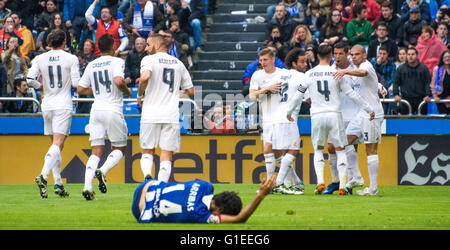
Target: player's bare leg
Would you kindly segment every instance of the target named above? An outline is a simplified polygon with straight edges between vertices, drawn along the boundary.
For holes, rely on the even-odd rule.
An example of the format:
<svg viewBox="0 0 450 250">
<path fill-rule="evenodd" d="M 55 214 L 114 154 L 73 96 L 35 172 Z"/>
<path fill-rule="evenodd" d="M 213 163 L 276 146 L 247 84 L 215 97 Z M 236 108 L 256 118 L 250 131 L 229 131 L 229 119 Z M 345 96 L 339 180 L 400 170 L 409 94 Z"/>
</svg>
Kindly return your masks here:
<svg viewBox="0 0 450 250">
<path fill-rule="evenodd" d="M 142 154 L 140 164 L 142 172 L 144 176 L 145 180 L 150 179 L 153 177 L 151 175 L 152 171 L 153 161 L 155 150 L 153 149 L 142 149 Z"/>
<path fill-rule="evenodd" d="M 162 150 L 161 149 L 160 164 L 160 169 L 158 175 L 158 180 L 166 182 L 168 182 L 171 174 L 172 165 L 172 161 L 173 153 L 172 151 Z"/>
</svg>

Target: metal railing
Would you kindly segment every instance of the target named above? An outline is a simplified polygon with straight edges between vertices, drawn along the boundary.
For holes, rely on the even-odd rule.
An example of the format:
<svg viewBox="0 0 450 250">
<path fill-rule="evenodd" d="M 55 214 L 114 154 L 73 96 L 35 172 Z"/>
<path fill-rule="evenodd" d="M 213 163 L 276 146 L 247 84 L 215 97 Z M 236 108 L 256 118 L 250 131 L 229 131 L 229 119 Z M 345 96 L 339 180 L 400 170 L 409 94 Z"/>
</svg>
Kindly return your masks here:
<svg viewBox="0 0 450 250">
<path fill-rule="evenodd" d="M 424 115 L 421 113 L 423 106 L 424 105 L 428 102 L 423 101 L 419 104 L 418 109 L 418 115 Z M 440 102 L 436 102 L 435 99 L 431 99 L 430 103 L 431 102 L 438 103 L 450 103 L 450 99 L 441 99 Z"/>
<path fill-rule="evenodd" d="M 0 101 L 30 101 L 34 102 L 37 106 L 38 108 L 38 112 L 42 111 L 41 110 L 41 104 L 36 98 L 32 97 L 0 97 Z"/>
<path fill-rule="evenodd" d="M 409 115 L 413 115 L 412 111 L 412 107 L 410 103 L 407 100 L 401 99 L 400 102 L 405 104 L 408 108 L 409 113 L 407 114 Z M 381 99 L 381 102 L 384 103 L 397 103 L 394 98 L 391 98 L 387 99 Z"/>
</svg>

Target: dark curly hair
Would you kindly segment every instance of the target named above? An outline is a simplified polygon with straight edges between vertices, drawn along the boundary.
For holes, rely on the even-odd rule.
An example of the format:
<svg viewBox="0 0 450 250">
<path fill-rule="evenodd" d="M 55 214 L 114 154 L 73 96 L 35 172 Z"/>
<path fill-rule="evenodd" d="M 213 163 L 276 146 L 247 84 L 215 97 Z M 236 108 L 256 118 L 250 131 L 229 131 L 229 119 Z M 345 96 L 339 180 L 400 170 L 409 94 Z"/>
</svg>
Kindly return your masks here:
<svg viewBox="0 0 450 250">
<path fill-rule="evenodd" d="M 222 192 L 222 193 L 215 195 L 214 195 L 213 199 L 215 203 L 216 206 L 222 208 L 222 214 L 235 215 L 239 214 L 242 208 L 242 202 L 239 196 L 234 192 Z"/>
</svg>

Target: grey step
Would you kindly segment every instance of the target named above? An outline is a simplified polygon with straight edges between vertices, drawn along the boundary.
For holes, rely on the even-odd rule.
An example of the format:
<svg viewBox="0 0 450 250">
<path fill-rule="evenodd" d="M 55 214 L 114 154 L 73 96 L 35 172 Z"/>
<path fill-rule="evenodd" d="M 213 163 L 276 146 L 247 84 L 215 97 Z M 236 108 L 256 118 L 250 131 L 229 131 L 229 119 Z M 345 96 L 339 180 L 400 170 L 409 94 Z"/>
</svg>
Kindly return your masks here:
<svg viewBox="0 0 450 250">
<path fill-rule="evenodd" d="M 193 82 L 194 86 L 201 86 L 202 91 L 227 90 L 232 90 L 239 91 L 242 89 L 243 85 L 241 80 L 194 80 Z"/>
<path fill-rule="evenodd" d="M 264 23 L 259 24 L 239 23 L 213 23 L 210 28 L 210 32 L 214 33 L 221 32 L 266 32 L 267 28 L 266 29 L 267 25 Z"/>
<path fill-rule="evenodd" d="M 220 13 L 212 15 L 214 23 L 218 23 L 235 22 L 242 22 L 246 21 L 246 19 L 250 18 L 254 18 L 253 19 L 258 16 L 262 16 L 262 17 L 266 18 L 266 13 L 254 13 L 235 15 L 222 13 L 221 15 Z"/>
<path fill-rule="evenodd" d="M 261 42 L 265 40 L 267 35 L 263 32 L 248 32 L 244 33 L 230 32 L 223 32 L 221 33 L 208 33 L 207 36 L 207 41 L 222 41 L 226 42 L 247 41 L 257 41 Z"/>
<path fill-rule="evenodd" d="M 232 3 L 237 4 L 265 4 L 276 5 L 276 1 L 274 0 L 223 0 L 222 3 L 224 4 L 228 4 Z M 220 5 L 217 6 L 220 7 Z"/>
<path fill-rule="evenodd" d="M 233 11 L 247 11 L 247 13 L 266 13 L 267 7 L 271 5 L 270 3 L 262 4 L 261 3 L 255 4 L 256 3 L 247 4 L 240 2 L 238 3 L 225 3 L 218 5 L 216 12 L 217 13 L 226 13 L 230 14 Z"/>
<path fill-rule="evenodd" d="M 242 79 L 242 74 L 243 76 L 244 71 L 240 70 L 209 70 L 205 71 L 193 71 L 193 77 L 194 81 L 197 80 L 207 80 L 205 79 L 212 80 L 237 80 Z"/>
<path fill-rule="evenodd" d="M 195 69 L 198 70 L 232 70 L 245 69 L 249 64 L 253 62 L 254 61 L 249 60 L 243 61 L 231 61 L 211 60 L 202 60 L 200 61 L 199 61 Z"/>
<path fill-rule="evenodd" d="M 226 51 L 224 52 L 208 52 L 200 53 L 199 56 L 200 60 L 221 60 L 240 61 L 238 60 L 250 61 L 255 60 L 257 57 L 257 52 L 255 51 L 248 52 L 244 51 Z"/>
<path fill-rule="evenodd" d="M 257 51 L 258 49 L 259 48 L 263 46 L 263 42 L 205 42 L 203 46 L 203 50 L 206 51 Z"/>
</svg>

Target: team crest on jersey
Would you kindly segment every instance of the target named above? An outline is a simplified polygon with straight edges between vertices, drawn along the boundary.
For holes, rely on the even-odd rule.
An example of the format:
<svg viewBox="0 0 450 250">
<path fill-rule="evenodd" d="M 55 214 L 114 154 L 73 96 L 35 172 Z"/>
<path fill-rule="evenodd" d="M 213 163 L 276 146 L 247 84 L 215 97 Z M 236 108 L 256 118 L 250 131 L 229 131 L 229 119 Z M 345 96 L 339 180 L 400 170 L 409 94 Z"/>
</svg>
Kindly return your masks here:
<svg viewBox="0 0 450 250">
<path fill-rule="evenodd" d="M 207 220 L 207 224 L 219 224 L 220 222 L 219 216 L 212 214 Z"/>
</svg>

